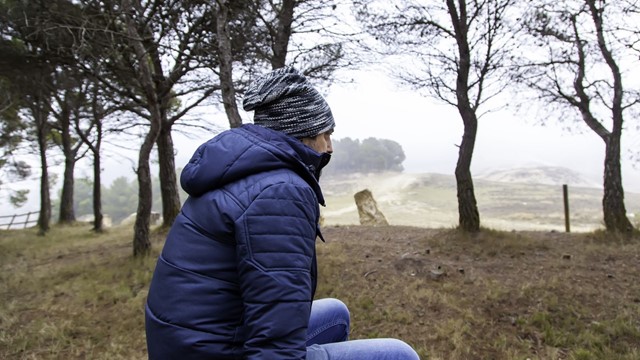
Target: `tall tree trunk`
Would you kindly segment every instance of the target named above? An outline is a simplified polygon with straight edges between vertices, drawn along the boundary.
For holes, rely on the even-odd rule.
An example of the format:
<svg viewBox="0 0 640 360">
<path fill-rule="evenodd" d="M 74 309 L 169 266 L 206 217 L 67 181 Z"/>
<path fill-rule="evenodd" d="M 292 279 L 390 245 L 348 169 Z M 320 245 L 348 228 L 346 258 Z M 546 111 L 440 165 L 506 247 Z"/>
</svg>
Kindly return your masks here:
<svg viewBox="0 0 640 360">
<path fill-rule="evenodd" d="M 606 142 L 604 170 L 604 184 L 603 209 L 605 226 L 608 231 L 623 232 L 631 232 L 634 228 L 628 219 L 624 201 L 624 192 L 622 182 L 620 159 L 620 135 L 616 136 L 616 132 L 612 132 Z"/>
<path fill-rule="evenodd" d="M 64 161 L 63 184 L 62 188 L 58 222 L 61 224 L 70 224 L 75 222 L 74 203 L 74 171 L 76 160 L 76 151 L 74 151 L 71 136 L 71 119 L 70 121 L 71 112 L 69 106 L 70 97 L 68 92 L 67 92 L 61 105 L 62 107 L 58 121 L 58 129 L 62 144 L 62 150 L 64 157 Z"/>
<path fill-rule="evenodd" d="M 228 30 L 228 16 L 229 10 L 228 5 L 229 1 L 225 0 L 218 0 L 217 25 L 217 34 L 219 51 L 220 67 L 220 76 L 221 91 L 224 108 L 231 128 L 236 128 L 243 124 L 237 106 L 232 74 L 232 62 L 231 45 Z"/>
<path fill-rule="evenodd" d="M 73 154 L 68 154 L 66 149 L 65 152 L 65 165 L 63 179 L 63 183 L 61 195 L 59 222 L 61 224 L 70 224 L 75 222 L 74 201 L 74 176 L 75 160 Z"/>
<path fill-rule="evenodd" d="M 462 230 L 469 232 L 477 232 L 480 228 L 480 219 L 474 190 L 474 186 L 470 169 L 474 149 L 477 130 L 477 120 L 465 121 L 464 132 L 459 150 L 459 155 L 455 171 L 457 187 L 457 193 L 459 216 L 459 225 Z M 475 119 L 475 115 L 468 113 L 461 116 Z"/>
<path fill-rule="evenodd" d="M 138 204 L 135 224 L 134 225 L 134 230 L 133 253 L 134 257 L 144 256 L 149 254 L 151 247 L 149 236 L 150 232 L 150 218 L 152 207 L 152 186 L 149 162 L 152 148 L 159 133 L 159 119 L 152 119 L 150 128 L 140 149 L 138 162 L 137 175 L 139 188 L 138 195 Z"/>
<path fill-rule="evenodd" d="M 135 52 L 139 69 L 138 79 L 146 98 L 148 106 L 150 126 L 147 134 L 140 149 L 138 163 L 137 174 L 139 189 L 138 207 L 134 226 L 133 253 L 134 257 L 144 256 L 150 253 L 151 245 L 149 237 L 150 229 L 150 218 L 152 206 L 152 187 L 149 161 L 151 152 L 161 130 L 162 124 L 162 113 L 160 107 L 160 100 L 155 89 L 154 74 L 148 52 L 145 49 L 133 18 L 135 11 L 130 0 L 122 0 L 122 5 L 127 33 L 129 37 L 129 41 Z"/>
<path fill-rule="evenodd" d="M 620 159 L 620 147 L 623 124 L 623 92 L 622 74 L 616 61 L 606 42 L 603 26 L 603 18 L 604 8 L 598 8 L 595 0 L 586 0 L 596 31 L 598 47 L 611 72 L 613 79 L 613 95 L 611 106 L 613 125 L 611 132 L 608 136 L 601 136 L 605 142 L 604 186 L 603 207 L 605 227 L 609 231 L 632 233 L 633 227 L 627 217 L 624 201 L 624 193 L 622 182 Z M 600 4 L 604 6 L 604 0 Z M 586 118 L 587 124 L 589 124 L 588 118 Z"/>
<path fill-rule="evenodd" d="M 181 205 L 179 196 L 175 162 L 174 149 L 171 133 L 171 125 L 167 125 L 168 122 L 163 121 L 163 126 L 156 141 L 159 161 L 159 175 L 163 214 L 163 226 L 170 227 L 180 211 Z"/>
<path fill-rule="evenodd" d="M 94 154 L 93 174 L 94 172 L 93 191 L 93 209 L 94 219 L 93 230 L 98 233 L 102 233 L 104 229 L 103 225 L 103 216 L 101 204 L 101 160 L 99 151 L 100 147 L 99 143 L 100 141 L 98 139 L 98 143 L 94 149 L 93 156 Z M 98 134 L 100 134 L 101 129 L 98 127 Z"/>
<path fill-rule="evenodd" d="M 51 208 L 51 204 L 49 184 L 48 166 L 46 153 L 47 147 L 47 135 L 48 133 L 47 116 L 41 113 L 43 111 L 35 111 L 35 118 L 37 129 L 37 140 L 39 148 L 39 153 L 41 165 L 40 192 L 40 209 L 38 221 L 38 235 L 44 235 L 50 230 Z"/>
<path fill-rule="evenodd" d="M 96 142 L 93 146 L 88 140 L 87 142 L 93 153 L 94 160 L 93 167 L 94 174 L 93 189 L 93 201 L 94 223 L 93 230 L 98 233 L 104 232 L 104 217 L 102 212 L 101 189 L 101 153 L 100 155 L 103 132 L 102 134 L 102 119 L 103 117 L 98 110 L 98 98 L 97 89 L 94 87 L 92 111 L 94 115 L 93 118 L 96 128 Z"/>
<path fill-rule="evenodd" d="M 284 67 L 286 63 L 286 58 L 288 50 L 288 46 L 292 31 L 292 25 L 294 13 L 294 9 L 296 5 L 297 0 L 283 0 L 280 8 L 277 14 L 277 18 L 275 34 L 272 34 L 273 40 L 272 51 L 273 49 L 273 58 L 271 59 L 272 69 L 276 69 Z"/>
<path fill-rule="evenodd" d="M 44 235 L 48 232 L 50 228 L 51 210 L 51 206 L 49 186 L 49 179 L 47 166 L 46 156 L 41 159 L 41 166 L 42 170 L 40 184 L 40 211 L 38 221 L 38 235 Z"/>
<path fill-rule="evenodd" d="M 104 217 L 102 212 L 101 195 L 101 158 L 100 153 L 103 133 L 102 130 L 102 122 L 105 116 L 105 113 L 99 100 L 99 90 L 95 85 L 91 90 L 91 96 L 92 126 L 95 126 L 96 140 L 93 144 L 87 136 L 88 132 L 81 130 L 79 122 L 80 118 L 76 117 L 75 125 L 77 133 L 92 152 L 93 158 L 93 187 L 92 192 L 94 221 L 93 222 L 93 232 L 102 233 L 104 229 L 103 225 Z"/>
<path fill-rule="evenodd" d="M 464 124 L 464 131 L 459 151 L 459 156 L 455 171 L 457 186 L 457 192 L 459 215 L 459 228 L 468 232 L 478 232 L 480 228 L 480 219 L 475 196 L 473 182 L 470 169 L 476 138 L 478 122 L 474 107 L 472 107 L 469 96 L 469 75 L 471 67 L 471 52 L 468 41 L 468 31 L 466 5 L 465 1 L 459 1 L 459 10 L 453 0 L 447 0 L 446 3 L 454 29 L 458 49 L 459 59 L 456 84 L 457 107 Z"/>
</svg>

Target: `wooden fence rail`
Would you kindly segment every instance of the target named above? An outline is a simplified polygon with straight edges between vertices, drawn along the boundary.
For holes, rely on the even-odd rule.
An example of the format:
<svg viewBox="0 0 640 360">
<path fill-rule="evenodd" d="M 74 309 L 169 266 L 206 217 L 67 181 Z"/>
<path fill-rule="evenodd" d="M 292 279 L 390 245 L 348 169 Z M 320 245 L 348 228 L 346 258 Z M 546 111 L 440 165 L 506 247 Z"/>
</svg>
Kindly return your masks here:
<svg viewBox="0 0 640 360">
<path fill-rule="evenodd" d="M 0 216 L 0 229 L 4 228 L 5 230 L 9 230 L 13 227 L 14 229 L 21 225 L 21 228 L 27 228 L 29 224 L 35 224 L 37 223 L 39 211 L 33 211 L 35 212 L 30 212 L 22 214 L 18 214 L 10 215 Z M 3 222 L 3 219 L 7 219 L 10 218 L 9 222 Z"/>
</svg>

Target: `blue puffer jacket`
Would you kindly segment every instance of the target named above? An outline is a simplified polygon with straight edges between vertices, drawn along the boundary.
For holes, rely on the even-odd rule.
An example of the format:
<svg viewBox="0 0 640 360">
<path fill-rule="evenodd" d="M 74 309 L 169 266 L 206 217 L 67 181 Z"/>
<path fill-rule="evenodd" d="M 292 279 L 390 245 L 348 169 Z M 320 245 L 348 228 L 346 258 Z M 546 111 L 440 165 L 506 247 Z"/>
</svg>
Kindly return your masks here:
<svg viewBox="0 0 640 360">
<path fill-rule="evenodd" d="M 304 359 L 306 354 L 305 339 L 311 304 L 316 284 L 315 240 L 318 235 L 319 204 L 325 204 L 315 173 L 324 157 L 297 140 L 276 131 L 250 124 L 223 133 L 200 146 L 181 174 L 181 184 L 189 196 L 168 235 L 151 282 L 146 309 L 146 330 L 149 359 Z"/>
</svg>

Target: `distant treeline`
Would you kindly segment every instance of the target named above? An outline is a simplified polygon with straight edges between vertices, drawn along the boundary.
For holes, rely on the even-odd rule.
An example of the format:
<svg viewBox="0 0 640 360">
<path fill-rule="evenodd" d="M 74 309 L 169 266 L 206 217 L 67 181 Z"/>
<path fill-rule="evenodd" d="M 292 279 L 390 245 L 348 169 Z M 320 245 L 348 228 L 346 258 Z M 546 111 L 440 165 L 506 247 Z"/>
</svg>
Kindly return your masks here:
<svg viewBox="0 0 640 360">
<path fill-rule="evenodd" d="M 389 171 L 396 171 L 401 172 L 403 168 L 402 164 L 405 159 L 405 154 L 400 144 L 392 140 L 385 139 L 369 138 L 362 140 L 346 138 L 333 141 L 334 154 L 330 163 L 326 169 L 325 174 L 345 174 L 357 172 L 370 173 Z M 108 186 L 102 186 L 102 212 L 110 217 L 115 225 L 136 211 L 138 200 L 138 184 L 136 180 L 123 177 L 118 177 Z M 92 193 L 93 182 L 87 178 L 75 180 L 74 187 L 74 208 L 77 216 L 92 214 Z M 161 201 L 159 180 L 155 177 L 152 181 L 153 193 L 153 211 L 161 212 Z M 59 198 L 54 203 L 54 217 L 58 216 Z M 180 189 L 180 200 L 184 201 L 187 195 Z"/>
<path fill-rule="evenodd" d="M 115 225 L 119 223 L 130 215 L 136 212 L 138 201 L 138 183 L 134 177 L 130 179 L 123 176 L 115 179 L 108 187 L 102 186 L 102 208 L 103 214 L 108 215 Z M 83 178 L 75 181 L 74 186 L 74 202 L 73 206 L 77 216 L 93 214 L 92 201 L 93 181 L 88 178 Z M 152 178 L 153 200 L 152 210 L 156 212 L 161 212 L 161 205 L 160 186 L 158 178 Z M 60 197 L 54 201 L 53 212 L 54 218 L 58 216 L 58 212 Z M 180 191 L 181 202 L 185 200 L 186 196 L 184 192 Z"/>
<path fill-rule="evenodd" d="M 367 173 L 376 172 L 395 171 L 400 172 L 404 170 L 402 163 L 406 158 L 401 145 L 395 141 L 387 139 L 367 138 L 362 141 L 348 137 L 333 141 L 333 155 L 331 161 L 325 170 L 325 174 L 344 174 L 356 172 Z"/>
</svg>

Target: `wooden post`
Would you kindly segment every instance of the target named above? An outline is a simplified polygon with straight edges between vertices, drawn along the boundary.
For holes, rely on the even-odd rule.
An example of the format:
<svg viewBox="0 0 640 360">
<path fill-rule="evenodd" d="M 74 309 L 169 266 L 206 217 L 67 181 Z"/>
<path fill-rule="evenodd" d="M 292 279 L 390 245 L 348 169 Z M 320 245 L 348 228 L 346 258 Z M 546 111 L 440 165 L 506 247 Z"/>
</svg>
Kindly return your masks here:
<svg viewBox="0 0 640 360">
<path fill-rule="evenodd" d="M 567 184 L 563 184 L 563 191 L 564 205 L 565 225 L 566 232 L 569 233 L 570 231 L 570 222 L 569 207 L 568 188 Z"/>
<path fill-rule="evenodd" d="M 10 222 L 7 227 L 7 230 L 10 230 L 13 223 L 15 219 L 16 215 L 17 214 L 14 214 L 11 219 Z"/>
<path fill-rule="evenodd" d="M 27 228 L 27 224 L 29 223 L 29 218 L 31 214 L 31 212 L 30 212 L 28 213 L 27 214 L 26 219 L 24 224 L 24 228 Z"/>
</svg>

